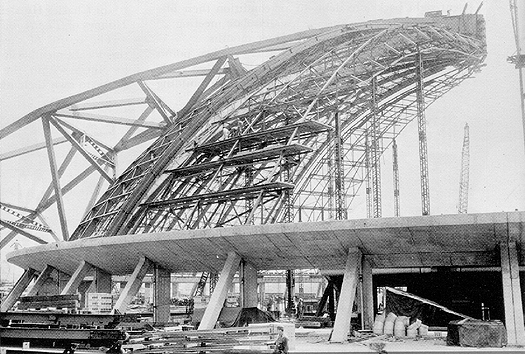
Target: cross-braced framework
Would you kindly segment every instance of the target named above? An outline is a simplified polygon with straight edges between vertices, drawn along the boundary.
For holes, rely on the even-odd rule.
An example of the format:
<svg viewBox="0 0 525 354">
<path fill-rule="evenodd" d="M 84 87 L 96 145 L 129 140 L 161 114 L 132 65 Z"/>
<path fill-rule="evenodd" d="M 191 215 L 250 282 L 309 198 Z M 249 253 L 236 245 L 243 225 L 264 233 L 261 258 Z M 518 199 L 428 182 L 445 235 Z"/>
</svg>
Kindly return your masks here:
<svg viewBox="0 0 525 354">
<path fill-rule="evenodd" d="M 367 147 L 371 147 L 369 159 L 375 165 L 396 136 L 418 115 L 418 105 L 428 105 L 478 70 L 486 55 L 483 18 L 479 14 L 431 18 L 382 20 L 313 30 L 227 49 L 133 75 L 42 107 L 0 130 L 0 140 L 39 119 L 42 123 L 46 142 L 1 155 L 1 159 L 9 159 L 40 149 L 47 149 L 52 181 L 37 207 L 16 215 L 18 208 L 2 201 L 2 207 L 13 211 L 14 220 L 2 220 L 2 226 L 12 230 L 2 241 L 2 247 L 18 233 L 41 240 L 27 230 L 36 227 L 58 238 L 42 219 L 43 212 L 56 203 L 63 241 L 87 237 L 282 222 L 316 221 L 335 217 L 344 219 L 369 171 L 374 170 L 372 178 L 374 215 L 380 217 L 380 170 L 367 169 Z M 63 197 L 95 171 L 101 176 L 92 193 L 85 196 L 86 213 L 73 233 L 69 235 L 68 213 L 63 202 Z M 74 125 L 79 120 L 129 127 L 115 142 L 110 143 Z M 171 87 L 186 78 L 201 79 L 183 107 L 175 110 L 170 93 Z M 123 172 L 116 176 L 117 156 L 127 149 L 155 139 Z M 64 174 L 77 151 L 88 162 L 89 166 L 65 184 Z M 71 149 L 60 165 L 55 154 L 55 146 L 69 142 Z M 249 71 L 241 64 L 245 56 L 262 63 Z M 105 183 L 110 184 L 101 195 Z M 53 132 L 61 134 L 53 139 Z"/>
</svg>

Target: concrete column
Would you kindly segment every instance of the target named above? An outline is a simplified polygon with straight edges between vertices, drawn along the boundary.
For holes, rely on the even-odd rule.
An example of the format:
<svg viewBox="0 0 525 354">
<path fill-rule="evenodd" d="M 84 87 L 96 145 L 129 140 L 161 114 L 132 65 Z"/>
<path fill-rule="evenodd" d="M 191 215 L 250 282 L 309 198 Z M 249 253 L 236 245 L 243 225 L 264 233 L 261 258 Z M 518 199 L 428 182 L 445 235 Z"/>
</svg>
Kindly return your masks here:
<svg viewBox="0 0 525 354">
<path fill-rule="evenodd" d="M 374 293 L 372 277 L 372 268 L 370 262 L 363 256 L 362 269 L 362 279 L 363 305 L 362 314 L 364 321 L 364 329 L 372 329 L 374 321 Z"/>
<path fill-rule="evenodd" d="M 198 329 L 201 330 L 213 329 L 218 319 L 227 295 L 228 289 L 239 266 L 240 258 L 235 252 L 230 252 L 219 276 L 218 282 L 207 306 Z"/>
<path fill-rule="evenodd" d="M 167 270 L 161 267 L 162 266 L 155 265 L 154 272 L 154 280 L 153 319 L 154 323 L 167 323 L 170 321 L 171 287 L 171 273 Z"/>
<path fill-rule="evenodd" d="M 266 286 L 264 280 L 262 282 L 258 283 L 258 291 L 259 301 L 258 301 L 261 305 L 261 309 L 266 310 L 267 310 L 267 305 L 266 307 L 267 301 L 266 303 L 265 298 Z"/>
<path fill-rule="evenodd" d="M 112 278 L 111 274 L 99 268 L 95 268 L 94 276 L 94 280 L 89 292 L 102 293 L 112 293 Z"/>
<path fill-rule="evenodd" d="M 505 313 L 505 323 L 507 331 L 507 337 L 508 345 L 514 346 L 525 345 L 525 331 L 522 300 L 519 273 L 519 265 L 516 245 L 516 241 L 504 241 L 500 243 L 501 263 L 503 292 Z"/>
<path fill-rule="evenodd" d="M 142 284 L 143 279 L 151 267 L 153 263 L 145 257 L 141 257 L 141 258 L 130 277 L 120 295 L 113 308 L 113 313 L 117 312 L 124 313 L 132 299 L 135 296 Z"/>
<path fill-rule="evenodd" d="M 257 269 L 247 262 L 243 260 L 240 264 L 240 283 L 241 307 L 257 307 L 258 302 L 257 295 Z"/>
<path fill-rule="evenodd" d="M 79 285 L 77 290 L 80 295 L 80 308 L 85 308 L 86 304 L 86 294 L 89 293 L 89 289 L 93 286 L 94 280 L 83 280 Z"/>
<path fill-rule="evenodd" d="M 25 270 L 3 302 L 2 302 L 0 307 L 0 311 L 5 312 L 9 310 L 16 302 L 23 292 L 27 287 L 36 275 L 36 271 L 30 268 Z"/>
<path fill-rule="evenodd" d="M 51 274 L 55 268 L 51 266 L 47 265 L 44 269 L 39 275 L 35 282 L 35 283 L 27 295 L 28 296 L 36 296 L 40 290 L 47 281 L 51 275 Z"/>
<path fill-rule="evenodd" d="M 64 289 L 71 278 L 72 277 L 68 274 L 61 271 L 57 270 L 57 293 L 55 294 L 61 294 L 63 290 Z"/>
<path fill-rule="evenodd" d="M 60 295 L 64 295 L 75 294 L 80 284 L 83 280 L 87 274 L 92 268 L 91 264 L 84 261 L 82 261 L 77 268 L 62 291 L 61 291 Z"/>
<path fill-rule="evenodd" d="M 361 254 L 359 250 L 355 249 L 350 249 L 348 255 L 344 273 L 344 276 L 337 307 L 336 317 L 330 342 L 346 342 L 350 328 L 352 309 L 355 298 L 356 289 L 358 281 L 358 272 L 361 262 Z"/>
</svg>

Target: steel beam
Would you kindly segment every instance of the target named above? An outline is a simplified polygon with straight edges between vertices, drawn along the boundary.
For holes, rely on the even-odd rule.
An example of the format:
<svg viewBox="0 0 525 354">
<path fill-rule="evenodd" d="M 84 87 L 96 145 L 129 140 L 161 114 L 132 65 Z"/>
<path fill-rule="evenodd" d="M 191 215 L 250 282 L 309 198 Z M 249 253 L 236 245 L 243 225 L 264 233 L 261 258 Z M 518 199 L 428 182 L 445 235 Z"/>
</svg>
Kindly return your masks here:
<svg viewBox="0 0 525 354">
<path fill-rule="evenodd" d="M 47 244 L 47 242 L 36 236 L 14 225 L 4 221 L 0 219 L 0 225 L 10 229 L 15 232 L 32 240 L 40 244 Z M 10 234 L 3 239 L 1 244 L 0 245 L 0 249 L 4 247 L 6 243 L 8 243 L 15 236 L 9 237 Z"/>
<path fill-rule="evenodd" d="M 42 122 L 47 145 L 48 159 L 49 161 L 51 174 L 54 188 L 58 211 L 62 233 L 63 240 L 69 240 L 69 233 L 67 225 L 67 221 L 65 213 L 65 209 L 62 196 L 62 192 L 60 184 L 60 177 L 58 174 L 55 154 L 52 143 L 52 139 L 50 125 L 50 118 L 47 116 L 42 118 Z"/>
<path fill-rule="evenodd" d="M 46 142 L 42 142 L 44 143 L 39 143 L 35 144 L 22 148 L 11 151 L 6 153 L 0 154 L 0 161 L 8 160 L 9 159 L 46 148 Z M 67 141 L 65 138 L 61 137 L 60 138 L 56 138 L 52 140 L 52 145 L 58 145 L 63 143 Z"/>
</svg>

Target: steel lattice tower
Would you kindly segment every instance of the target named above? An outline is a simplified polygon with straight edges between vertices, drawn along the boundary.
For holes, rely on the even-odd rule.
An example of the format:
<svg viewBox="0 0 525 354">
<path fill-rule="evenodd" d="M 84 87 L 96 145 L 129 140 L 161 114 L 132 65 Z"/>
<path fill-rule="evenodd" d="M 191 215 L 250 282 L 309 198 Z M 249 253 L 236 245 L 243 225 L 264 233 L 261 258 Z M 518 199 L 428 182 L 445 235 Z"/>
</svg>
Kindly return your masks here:
<svg viewBox="0 0 525 354">
<path fill-rule="evenodd" d="M 398 155 L 397 144 L 395 139 L 394 138 L 392 142 L 393 164 L 393 178 L 394 192 L 393 190 L 394 198 L 394 216 L 400 216 L 400 205 L 399 182 L 399 176 Z"/>
<path fill-rule="evenodd" d="M 461 169 L 459 189 L 459 198 L 458 213 L 467 213 L 468 203 L 469 176 L 469 168 L 470 152 L 469 147 L 470 143 L 469 136 L 469 128 L 468 124 L 465 124 L 464 131 L 464 137 L 462 150 Z"/>
<path fill-rule="evenodd" d="M 418 46 L 416 57 L 416 69 L 415 73 L 417 89 L 416 88 L 417 104 L 417 117 L 418 127 L 419 149 L 420 170 L 421 186 L 422 211 L 422 215 L 430 215 L 430 194 L 429 183 L 428 160 L 426 128 L 425 108 L 424 85 L 423 75 L 424 71 L 422 54 L 420 49 Z"/>
</svg>

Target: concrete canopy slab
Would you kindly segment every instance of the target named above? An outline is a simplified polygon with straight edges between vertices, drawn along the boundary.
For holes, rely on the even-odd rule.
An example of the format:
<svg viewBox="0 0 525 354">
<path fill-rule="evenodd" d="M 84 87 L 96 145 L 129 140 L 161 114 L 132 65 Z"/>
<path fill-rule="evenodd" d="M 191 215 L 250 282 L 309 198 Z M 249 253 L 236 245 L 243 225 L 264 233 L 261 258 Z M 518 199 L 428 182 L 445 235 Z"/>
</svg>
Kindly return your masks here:
<svg viewBox="0 0 525 354">
<path fill-rule="evenodd" d="M 372 268 L 455 266 L 499 266 L 499 260 L 497 248 L 498 240 L 515 239 L 522 248 L 525 212 L 465 214 L 315 222 L 317 223 L 271 224 L 200 230 L 192 230 L 81 239 L 73 241 L 48 244 L 14 251 L 7 255 L 9 261 L 23 268 L 42 269 L 49 265 L 71 275 L 82 260 L 114 275 L 130 274 L 142 256 L 173 272 L 190 271 L 220 271 L 229 252 L 235 252 L 259 269 L 285 269 L 316 268 L 330 270 L 343 270 L 346 259 L 346 249 L 357 248 L 369 259 Z"/>
</svg>

